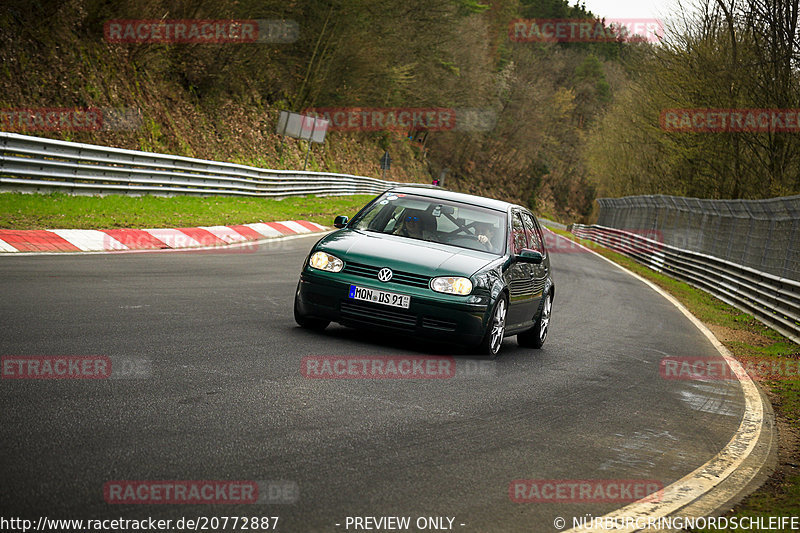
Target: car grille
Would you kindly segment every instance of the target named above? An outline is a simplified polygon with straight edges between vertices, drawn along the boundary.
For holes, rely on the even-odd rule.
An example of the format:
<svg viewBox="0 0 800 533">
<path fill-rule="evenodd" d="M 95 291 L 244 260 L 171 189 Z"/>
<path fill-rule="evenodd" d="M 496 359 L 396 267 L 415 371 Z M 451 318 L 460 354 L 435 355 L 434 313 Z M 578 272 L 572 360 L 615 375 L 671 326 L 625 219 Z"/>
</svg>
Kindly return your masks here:
<svg viewBox="0 0 800 533">
<path fill-rule="evenodd" d="M 444 320 L 428 317 L 423 317 L 422 322 L 423 328 L 440 330 L 443 331 L 456 331 L 456 323 L 452 321 Z"/>
<path fill-rule="evenodd" d="M 417 325 L 417 315 L 404 310 L 388 308 L 364 302 L 342 301 L 340 308 L 341 317 L 381 326 L 404 330 L 415 329 Z M 421 326 L 426 329 L 449 332 L 454 332 L 457 328 L 457 322 L 424 316 L 421 319 Z"/>
<path fill-rule="evenodd" d="M 340 313 L 344 317 L 375 324 L 404 329 L 415 327 L 417 320 L 416 315 L 410 314 L 397 310 L 385 308 L 359 302 L 341 301 Z"/>
<path fill-rule="evenodd" d="M 393 275 L 391 281 L 398 284 L 406 285 L 423 288 L 429 288 L 430 278 L 426 276 L 405 272 L 393 270 Z M 344 273 L 375 279 L 382 267 L 373 266 L 350 262 L 347 262 L 343 270 Z"/>
</svg>

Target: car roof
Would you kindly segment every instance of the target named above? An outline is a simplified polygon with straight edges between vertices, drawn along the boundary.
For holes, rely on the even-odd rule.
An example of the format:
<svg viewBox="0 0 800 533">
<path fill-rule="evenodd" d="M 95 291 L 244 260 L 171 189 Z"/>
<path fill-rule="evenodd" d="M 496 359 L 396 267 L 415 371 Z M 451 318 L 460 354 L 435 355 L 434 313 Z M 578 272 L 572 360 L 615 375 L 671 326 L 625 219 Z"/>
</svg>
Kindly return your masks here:
<svg viewBox="0 0 800 533">
<path fill-rule="evenodd" d="M 412 194 L 432 198 L 452 201 L 499 210 L 506 212 L 509 208 L 514 207 L 525 209 L 521 206 L 507 202 L 479 196 L 445 190 L 445 189 L 423 186 L 400 186 L 389 190 L 393 193 Z"/>
</svg>

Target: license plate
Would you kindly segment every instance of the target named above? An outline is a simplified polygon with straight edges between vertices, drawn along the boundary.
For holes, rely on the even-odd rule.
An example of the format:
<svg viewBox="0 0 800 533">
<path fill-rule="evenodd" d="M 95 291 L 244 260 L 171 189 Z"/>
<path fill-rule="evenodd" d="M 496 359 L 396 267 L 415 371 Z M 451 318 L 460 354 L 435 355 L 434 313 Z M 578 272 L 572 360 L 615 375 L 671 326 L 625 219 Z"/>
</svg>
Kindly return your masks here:
<svg viewBox="0 0 800 533">
<path fill-rule="evenodd" d="M 409 309 L 410 303 L 410 296 L 398 294 L 380 290 L 360 287 L 351 284 L 349 292 L 349 297 L 356 300 L 366 301 L 385 305 Z"/>
</svg>

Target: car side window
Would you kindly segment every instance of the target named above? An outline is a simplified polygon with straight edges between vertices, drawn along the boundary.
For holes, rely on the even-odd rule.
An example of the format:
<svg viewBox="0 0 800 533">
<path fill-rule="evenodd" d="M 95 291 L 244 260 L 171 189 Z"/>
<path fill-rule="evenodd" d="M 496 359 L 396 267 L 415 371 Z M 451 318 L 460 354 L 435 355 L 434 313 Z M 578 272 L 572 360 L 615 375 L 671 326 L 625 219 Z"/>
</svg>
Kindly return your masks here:
<svg viewBox="0 0 800 533">
<path fill-rule="evenodd" d="M 545 241 L 541 225 L 535 217 L 532 217 L 536 228 L 536 232 L 539 238 L 541 245 L 541 252 L 546 255 L 547 251 L 546 246 L 546 241 Z"/>
<path fill-rule="evenodd" d="M 539 232 L 535 222 L 529 213 L 522 213 L 522 217 L 529 246 L 530 249 L 544 253 L 541 236 L 540 232 Z"/>
<path fill-rule="evenodd" d="M 517 254 L 521 253 L 523 249 L 527 248 L 527 241 L 525 233 L 525 228 L 518 212 L 514 211 L 512 215 L 512 238 L 514 253 Z"/>
</svg>

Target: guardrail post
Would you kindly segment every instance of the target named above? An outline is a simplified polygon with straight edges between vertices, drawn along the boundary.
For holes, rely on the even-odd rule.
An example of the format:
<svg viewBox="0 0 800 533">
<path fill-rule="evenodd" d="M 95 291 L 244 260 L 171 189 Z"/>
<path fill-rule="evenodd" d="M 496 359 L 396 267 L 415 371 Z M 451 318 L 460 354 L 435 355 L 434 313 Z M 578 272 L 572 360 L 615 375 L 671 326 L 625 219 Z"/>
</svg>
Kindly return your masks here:
<svg viewBox="0 0 800 533">
<path fill-rule="evenodd" d="M 775 224 L 775 220 L 769 220 L 769 225 L 768 234 L 766 239 L 764 239 L 764 247 L 762 251 L 760 265 L 761 268 L 764 268 L 768 265 L 765 265 L 769 248 L 773 237 L 773 233 Z M 787 246 L 787 253 L 789 248 L 791 248 Z"/>
<path fill-rule="evenodd" d="M 5 162 L 6 153 L 7 141 L 7 137 L 3 136 L 5 137 L 2 137 L 2 156 L 0 159 L 0 171 L 4 168 Z"/>
<path fill-rule="evenodd" d="M 730 231 L 728 235 L 727 248 L 726 253 L 724 259 L 729 260 L 732 252 L 732 248 L 734 236 L 736 228 L 736 218 L 734 215 L 733 209 L 731 209 L 731 202 L 725 202 L 725 204 L 728 208 L 730 213 L 730 218 L 731 224 Z"/>
<path fill-rule="evenodd" d="M 799 253 L 796 249 L 792 249 L 797 246 L 798 238 L 800 238 L 798 234 L 798 225 L 800 225 L 800 219 L 794 218 L 792 225 L 792 230 L 789 242 L 790 244 L 787 248 L 783 263 L 783 276 L 790 279 L 796 279 L 798 275 L 797 272 L 790 272 L 790 263 L 794 261 L 789 257 L 794 253 Z M 791 244 L 794 243 L 794 246 Z"/>
<path fill-rule="evenodd" d="M 742 202 L 741 205 L 748 214 L 749 216 L 749 225 L 747 235 L 746 235 L 741 257 L 739 261 L 744 264 L 748 253 L 751 234 L 755 231 L 756 220 L 752 212 L 748 207 L 746 203 Z"/>
</svg>

